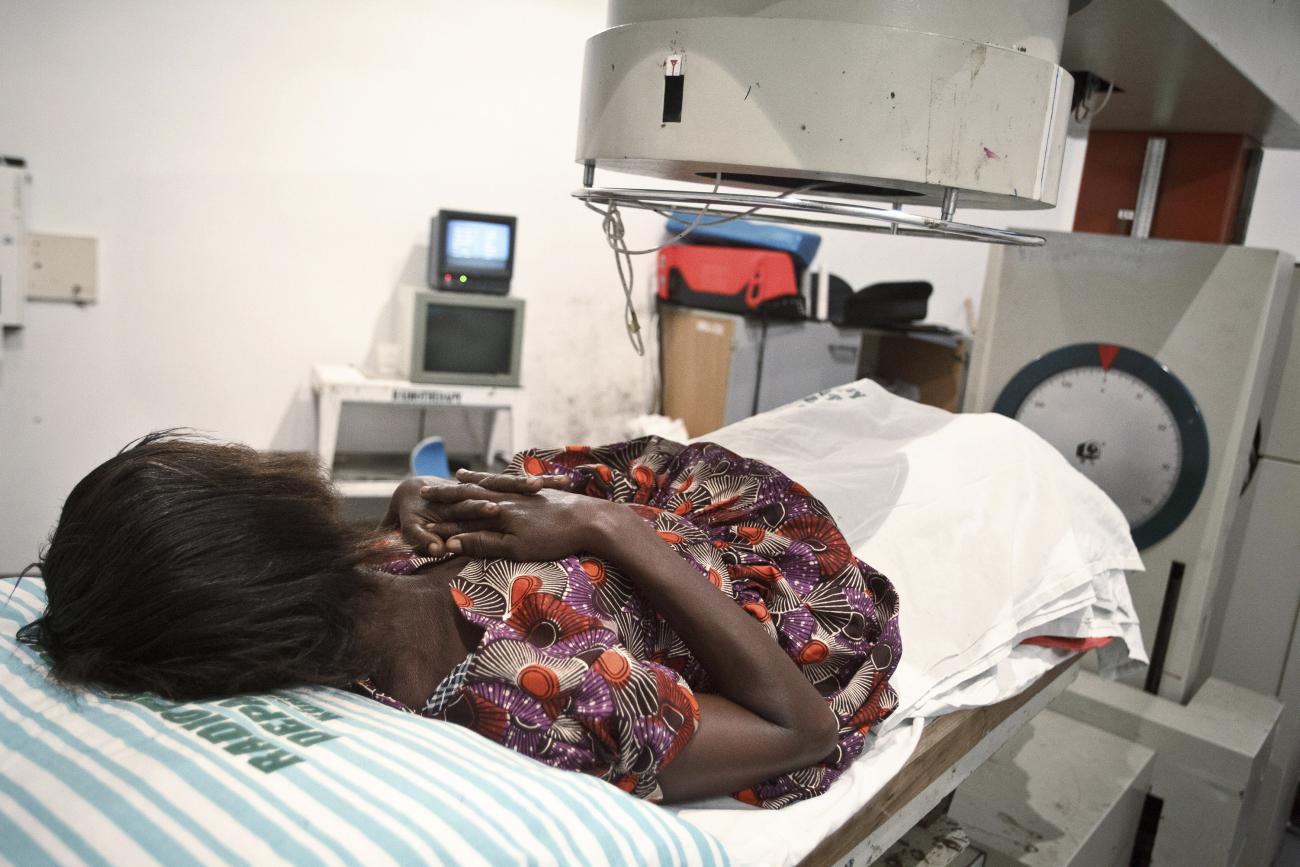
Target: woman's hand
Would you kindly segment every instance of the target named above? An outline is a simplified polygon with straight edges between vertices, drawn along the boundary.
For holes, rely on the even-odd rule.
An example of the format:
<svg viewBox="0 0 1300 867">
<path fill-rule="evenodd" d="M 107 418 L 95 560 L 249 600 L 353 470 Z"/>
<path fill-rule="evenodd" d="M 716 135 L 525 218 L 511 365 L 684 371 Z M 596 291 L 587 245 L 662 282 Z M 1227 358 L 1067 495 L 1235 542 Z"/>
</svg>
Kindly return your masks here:
<svg viewBox="0 0 1300 867">
<path fill-rule="evenodd" d="M 440 488 L 458 488 L 460 482 L 436 477 L 414 477 L 403 482 L 394 493 L 386 516 L 381 526 L 400 530 L 403 540 L 415 550 L 435 557 L 447 552 L 446 540 L 450 534 L 437 531 L 437 527 L 455 527 L 467 532 L 493 526 L 495 505 L 485 498 L 470 502 L 432 503 L 422 494 Z M 462 470 L 460 475 L 468 481 L 473 481 L 496 493 L 525 496 L 533 494 L 547 487 L 558 487 L 567 482 L 563 477 L 546 476 L 522 477 L 469 472 Z"/>
<path fill-rule="evenodd" d="M 392 496 L 386 516 L 380 526 L 384 528 L 399 530 L 403 540 L 415 551 L 432 556 L 438 556 L 446 552 L 445 539 L 429 529 L 441 518 L 432 510 L 419 492 L 431 486 L 456 484 L 449 480 L 432 477 L 415 477 L 406 480 L 399 485 Z"/>
<path fill-rule="evenodd" d="M 583 552 L 601 554 L 626 520 L 640 520 L 625 506 L 561 490 L 568 483 L 564 477 L 530 477 L 498 476 L 461 472 L 459 485 L 429 487 L 421 492 L 430 510 L 450 517 L 432 524 L 430 531 L 447 540 L 445 550 L 477 557 L 495 557 L 526 561 L 548 561 Z"/>
</svg>

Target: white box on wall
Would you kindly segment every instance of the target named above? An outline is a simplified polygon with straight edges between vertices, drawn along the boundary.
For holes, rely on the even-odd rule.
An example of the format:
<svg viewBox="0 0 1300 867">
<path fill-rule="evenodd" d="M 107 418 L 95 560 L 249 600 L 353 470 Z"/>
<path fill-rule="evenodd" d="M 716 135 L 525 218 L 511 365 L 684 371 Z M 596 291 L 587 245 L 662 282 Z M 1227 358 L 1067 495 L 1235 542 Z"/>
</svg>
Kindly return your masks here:
<svg viewBox="0 0 1300 867">
<path fill-rule="evenodd" d="M 26 294 L 26 269 L 27 247 L 24 214 L 24 201 L 30 178 L 23 160 L 0 155 L 0 327 L 20 327 L 23 323 Z"/>
<path fill-rule="evenodd" d="M 97 295 L 97 240 L 93 238 L 34 233 L 28 233 L 27 299 L 35 301 L 60 301 L 81 304 L 95 302 Z"/>
</svg>

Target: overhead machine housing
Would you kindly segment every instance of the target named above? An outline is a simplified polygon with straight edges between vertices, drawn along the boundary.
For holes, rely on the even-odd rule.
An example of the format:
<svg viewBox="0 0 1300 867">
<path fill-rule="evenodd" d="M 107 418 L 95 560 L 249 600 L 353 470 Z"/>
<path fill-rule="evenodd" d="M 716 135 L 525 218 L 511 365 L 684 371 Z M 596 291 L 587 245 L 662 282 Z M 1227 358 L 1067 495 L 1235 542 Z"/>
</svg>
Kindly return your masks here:
<svg viewBox="0 0 1300 867">
<path fill-rule="evenodd" d="M 585 166 L 584 188 L 576 194 L 588 201 L 662 209 L 670 206 L 735 212 L 767 202 L 755 217 L 909 234 L 937 234 L 1008 243 L 1036 243 L 1039 239 L 955 222 L 956 208 L 1033 209 L 1055 206 L 1073 84 L 1058 62 L 1070 5 L 1068 0 L 950 0 L 921 3 L 896 0 L 609 0 L 606 29 L 587 40 L 576 159 Z M 692 184 L 676 191 L 595 188 L 597 168 Z M 923 217 L 900 209 L 905 206 L 934 206 L 940 213 Z M 708 186 L 749 189 L 755 193 L 708 192 Z"/>
</svg>

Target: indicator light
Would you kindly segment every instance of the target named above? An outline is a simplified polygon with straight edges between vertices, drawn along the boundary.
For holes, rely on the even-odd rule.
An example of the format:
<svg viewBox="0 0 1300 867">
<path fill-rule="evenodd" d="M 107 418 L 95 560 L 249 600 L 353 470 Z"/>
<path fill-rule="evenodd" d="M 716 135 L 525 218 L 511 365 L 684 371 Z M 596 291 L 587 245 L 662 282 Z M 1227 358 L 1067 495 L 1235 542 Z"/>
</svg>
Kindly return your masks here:
<svg viewBox="0 0 1300 867">
<path fill-rule="evenodd" d="M 469 280 L 468 279 L 467 275 L 462 274 L 461 276 L 460 274 L 459 280 L 461 283 L 465 283 Z"/>
<path fill-rule="evenodd" d="M 449 283 L 452 279 L 452 275 L 450 273 L 446 273 L 443 278 L 445 282 Z"/>
</svg>

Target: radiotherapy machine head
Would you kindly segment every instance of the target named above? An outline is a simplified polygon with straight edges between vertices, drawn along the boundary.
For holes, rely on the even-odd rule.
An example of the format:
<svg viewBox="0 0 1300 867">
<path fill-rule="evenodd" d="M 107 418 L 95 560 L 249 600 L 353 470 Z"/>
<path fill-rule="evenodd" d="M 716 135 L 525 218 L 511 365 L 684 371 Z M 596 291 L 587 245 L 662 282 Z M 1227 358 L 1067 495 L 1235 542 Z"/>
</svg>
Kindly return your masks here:
<svg viewBox="0 0 1300 867">
<path fill-rule="evenodd" d="M 1058 64 L 1070 2 L 1056 0 L 609 0 L 606 29 L 587 40 L 576 159 L 585 167 L 587 201 L 606 202 L 591 184 L 596 169 L 656 178 L 654 191 L 616 190 L 611 200 L 655 209 L 709 203 L 710 192 L 687 193 L 702 184 L 748 191 L 736 196 L 734 208 L 780 197 L 773 205 L 809 222 L 865 219 L 872 229 L 917 234 L 950 234 L 978 236 L 980 228 L 950 223 L 957 208 L 1028 209 L 1052 207 L 1056 202 L 1073 82 Z M 936 206 L 941 218 L 903 222 L 888 217 L 911 205 Z M 838 201 L 846 212 L 797 205 L 811 197 Z M 674 194 L 664 191 L 664 181 L 692 185 Z M 1016 242 L 997 231 L 983 240 Z"/>
</svg>

